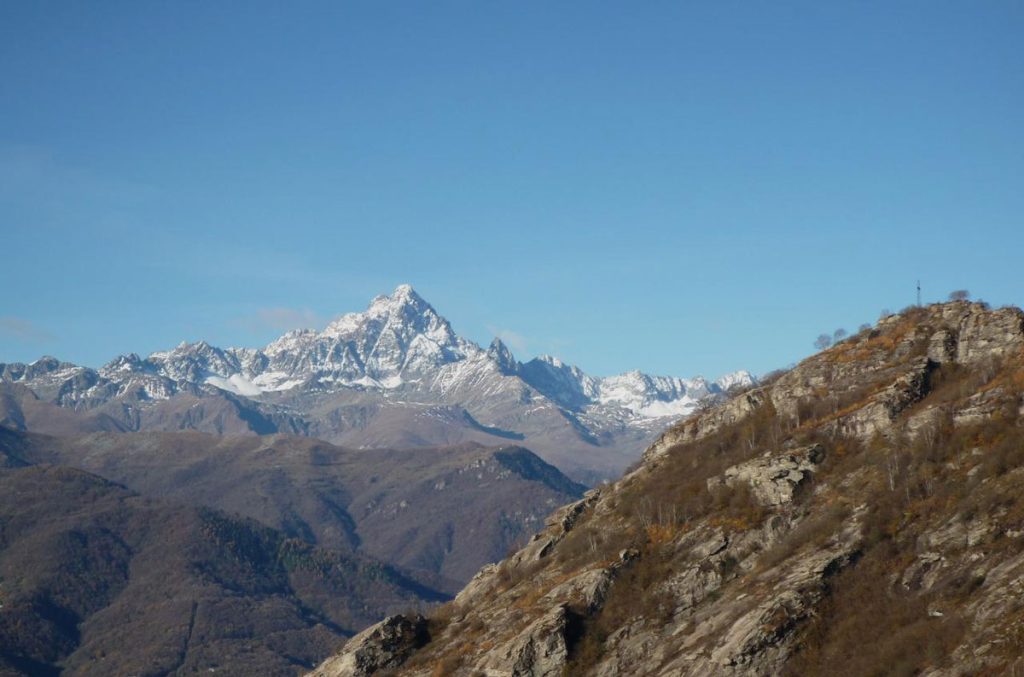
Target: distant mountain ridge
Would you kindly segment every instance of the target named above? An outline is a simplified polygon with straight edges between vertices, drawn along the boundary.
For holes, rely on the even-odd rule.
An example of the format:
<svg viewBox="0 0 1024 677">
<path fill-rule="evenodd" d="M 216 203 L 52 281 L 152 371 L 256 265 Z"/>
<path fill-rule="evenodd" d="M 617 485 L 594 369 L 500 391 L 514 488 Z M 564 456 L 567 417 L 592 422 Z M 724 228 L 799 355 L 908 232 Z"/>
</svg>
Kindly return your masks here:
<svg viewBox="0 0 1024 677">
<path fill-rule="evenodd" d="M 585 481 L 611 475 L 632 461 L 668 420 L 690 414 L 702 400 L 720 398 L 731 386 L 751 386 L 755 379 L 742 370 L 713 381 L 652 376 L 636 371 L 606 378 L 594 377 L 553 357 L 542 356 L 521 364 L 498 338 L 486 349 L 455 334 L 449 322 L 408 285 L 401 285 L 389 296 L 376 296 L 365 312 L 344 314 L 319 332 L 307 329 L 291 331 L 261 349 L 215 347 L 203 341 L 186 344 L 142 358 L 136 354 L 120 355 L 98 370 L 45 357 L 30 364 L 0 364 L 0 381 L 26 386 L 37 400 L 92 415 L 84 430 L 168 430 L 192 428 L 214 432 L 290 432 L 358 446 L 443 444 L 464 441 L 495 442 L 496 438 L 523 440 L 540 455 Z M 26 424 L 23 409 L 25 394 L 6 388 L 8 425 L 47 432 L 61 431 Z M 195 401 L 210 405 L 197 413 Z"/>
<path fill-rule="evenodd" d="M 554 507 L 579 498 L 586 490 L 529 451 L 513 444 L 490 449 L 472 443 L 440 448 L 349 450 L 311 438 L 284 435 L 224 436 L 193 432 L 97 433 L 58 437 L 0 429 L 0 467 L 49 464 L 71 467 L 97 475 L 144 495 L 186 506 L 210 508 L 253 519 L 287 536 L 337 553 L 368 556 L 397 567 L 431 589 L 455 593 L 485 563 L 498 560 L 537 530 Z"/>
<path fill-rule="evenodd" d="M 18 457 L 18 434 L 0 429 L 0 516 L 4 526 L 0 568 L 3 585 L 0 595 L 0 675 L 139 675 L 212 673 L 242 675 L 295 675 L 313 666 L 336 648 L 338 641 L 385 614 L 444 599 L 445 595 L 419 584 L 390 566 L 364 555 L 321 549 L 247 519 L 219 511 L 144 497 L 98 476 L 69 467 L 29 464 Z"/>
</svg>

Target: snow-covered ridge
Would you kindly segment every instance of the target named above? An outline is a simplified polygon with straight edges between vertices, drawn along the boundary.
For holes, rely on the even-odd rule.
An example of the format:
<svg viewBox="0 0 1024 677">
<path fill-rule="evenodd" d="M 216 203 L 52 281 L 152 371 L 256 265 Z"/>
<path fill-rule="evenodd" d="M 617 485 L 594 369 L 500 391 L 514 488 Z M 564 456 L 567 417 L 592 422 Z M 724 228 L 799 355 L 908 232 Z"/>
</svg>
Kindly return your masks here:
<svg viewBox="0 0 1024 677">
<path fill-rule="evenodd" d="M 653 376 L 634 371 L 611 377 L 594 377 L 553 357 L 543 356 L 521 364 L 497 338 L 487 350 L 455 334 L 448 321 L 408 285 L 401 285 L 390 295 L 375 297 L 365 312 L 344 314 L 320 332 L 307 329 L 290 331 L 261 349 L 218 348 L 203 341 L 180 344 L 172 350 L 156 352 L 144 359 L 134 354 L 119 356 L 97 371 L 45 358 L 30 365 L 0 365 L 0 378 L 36 386 L 61 388 L 60 401 L 73 407 L 82 402 L 134 393 L 142 399 L 163 399 L 183 390 L 197 392 L 210 387 L 257 400 L 275 393 L 309 390 L 318 392 L 353 389 L 393 392 L 400 400 L 403 393 L 426 392 L 439 399 L 471 396 L 485 400 L 489 394 L 524 390 L 523 397 L 539 396 L 568 411 L 592 414 L 601 410 L 614 410 L 627 417 L 644 418 L 680 417 L 691 412 L 704 397 L 723 395 L 730 387 L 750 385 L 755 381 L 745 370 L 713 380 Z"/>
</svg>

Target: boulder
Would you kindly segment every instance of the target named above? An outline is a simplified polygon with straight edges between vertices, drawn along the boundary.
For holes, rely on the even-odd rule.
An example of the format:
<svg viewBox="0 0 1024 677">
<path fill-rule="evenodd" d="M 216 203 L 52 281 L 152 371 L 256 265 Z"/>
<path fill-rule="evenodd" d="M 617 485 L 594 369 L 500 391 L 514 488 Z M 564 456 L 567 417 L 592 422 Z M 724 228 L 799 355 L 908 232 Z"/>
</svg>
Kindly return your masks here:
<svg viewBox="0 0 1024 677">
<path fill-rule="evenodd" d="M 309 677 L 367 677 L 380 670 L 397 668 L 417 649 L 426 644 L 429 638 L 426 619 L 420 614 L 409 617 L 400 614 L 391 616 L 363 631 L 349 640 L 340 653 L 327 660 L 311 673 Z"/>
<path fill-rule="evenodd" d="M 485 656 L 484 662 L 489 674 L 507 675 L 511 677 L 561 677 L 568 658 L 568 649 L 566 639 L 566 631 L 569 624 L 570 613 L 566 604 L 560 604 L 527 627 L 510 642 L 494 649 Z"/>
<path fill-rule="evenodd" d="M 821 445 L 815 444 L 783 454 L 771 454 L 728 468 L 721 477 L 708 480 L 709 489 L 722 484 L 732 488 L 738 483 L 747 483 L 760 504 L 771 507 L 784 505 L 791 502 L 798 488 L 811 477 L 815 466 L 824 458 L 824 449 Z"/>
<path fill-rule="evenodd" d="M 934 333 L 929 340 L 928 350 L 927 355 L 928 359 L 938 364 L 943 364 L 954 361 L 956 357 L 957 340 L 955 334 L 949 330 L 944 328 Z"/>
</svg>

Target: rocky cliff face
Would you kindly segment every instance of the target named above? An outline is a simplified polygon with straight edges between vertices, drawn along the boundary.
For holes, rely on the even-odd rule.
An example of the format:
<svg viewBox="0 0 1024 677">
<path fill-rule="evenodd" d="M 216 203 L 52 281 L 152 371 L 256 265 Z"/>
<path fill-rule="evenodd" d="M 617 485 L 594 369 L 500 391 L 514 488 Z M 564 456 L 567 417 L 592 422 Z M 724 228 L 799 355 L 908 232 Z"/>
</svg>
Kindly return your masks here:
<svg viewBox="0 0 1024 677">
<path fill-rule="evenodd" d="M 1024 668 L 1024 497 L 1024 313 L 1015 308 L 992 311 L 980 304 L 958 302 L 909 310 L 816 355 L 775 380 L 670 428 L 649 448 L 641 465 L 615 484 L 603 486 L 552 515 L 543 531 L 511 558 L 481 570 L 452 603 L 436 611 L 385 667 L 397 675 L 658 675 L 1011 674 Z M 368 649 L 364 642 L 351 644 L 316 673 L 324 677 L 375 673 L 374 664 L 353 671 L 351 653 Z"/>
</svg>

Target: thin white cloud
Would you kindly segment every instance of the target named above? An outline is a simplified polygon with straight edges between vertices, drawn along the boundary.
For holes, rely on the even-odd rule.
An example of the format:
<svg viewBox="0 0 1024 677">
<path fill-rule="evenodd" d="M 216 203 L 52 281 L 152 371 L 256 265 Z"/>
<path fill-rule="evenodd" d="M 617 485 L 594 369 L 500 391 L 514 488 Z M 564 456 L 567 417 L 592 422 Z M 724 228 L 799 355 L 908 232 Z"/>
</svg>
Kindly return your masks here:
<svg viewBox="0 0 1024 677">
<path fill-rule="evenodd" d="M 277 331 L 286 331 L 295 329 L 318 328 L 323 324 L 323 320 L 314 312 L 308 309 L 300 309 L 284 307 L 266 307 L 257 309 L 255 313 L 244 319 L 243 323 L 251 329 L 258 331 L 269 329 Z"/>
<path fill-rule="evenodd" d="M 508 346 L 514 353 L 521 354 L 525 353 L 530 342 L 526 337 L 521 334 L 510 329 L 505 329 L 488 326 L 488 330 Z"/>
<path fill-rule="evenodd" d="M 0 316 L 0 334 L 21 341 L 35 343 L 52 341 L 55 337 L 48 331 L 29 320 L 22 318 L 11 316 Z"/>
<path fill-rule="evenodd" d="M 150 185 L 106 174 L 87 166 L 74 164 L 66 161 L 49 148 L 34 146 L 0 146 L 0 197 L 22 204 L 31 205 L 34 211 L 63 214 L 68 209 L 74 210 L 83 205 L 100 205 L 105 210 L 116 210 L 141 203 L 158 194 L 157 189 Z"/>
</svg>

